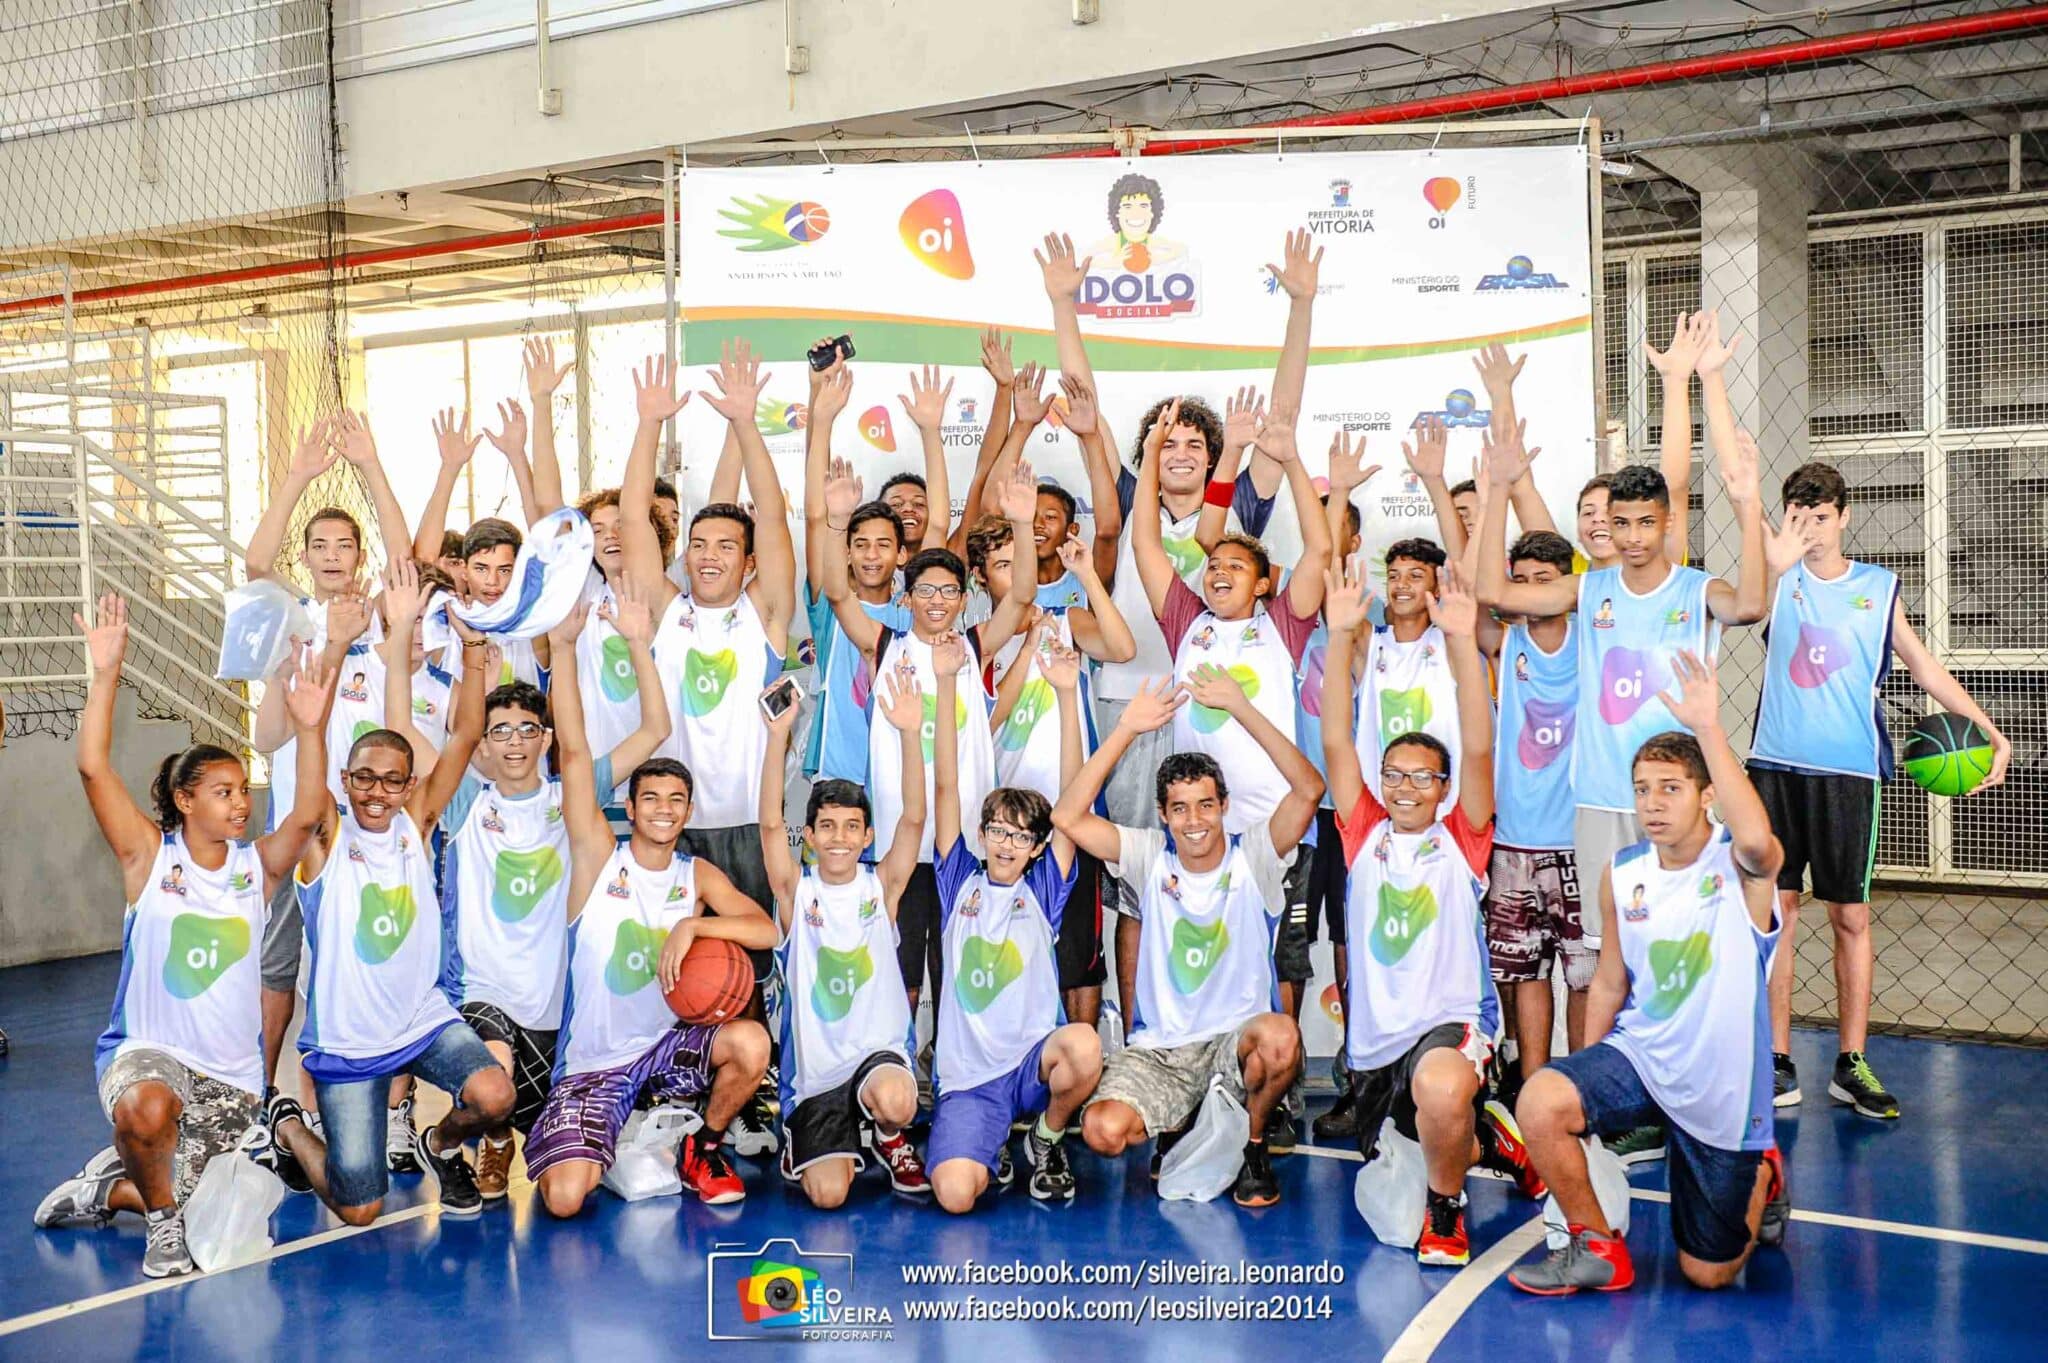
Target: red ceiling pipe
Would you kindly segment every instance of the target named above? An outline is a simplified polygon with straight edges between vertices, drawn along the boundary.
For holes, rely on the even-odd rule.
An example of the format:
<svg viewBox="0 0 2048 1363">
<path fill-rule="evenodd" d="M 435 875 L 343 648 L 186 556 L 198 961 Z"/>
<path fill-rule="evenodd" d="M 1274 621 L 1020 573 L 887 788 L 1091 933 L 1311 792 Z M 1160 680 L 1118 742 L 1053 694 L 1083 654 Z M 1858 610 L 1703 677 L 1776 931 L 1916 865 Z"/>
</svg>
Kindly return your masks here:
<svg viewBox="0 0 2048 1363">
<path fill-rule="evenodd" d="M 1290 118 L 1263 126 L 1285 128 L 1330 128 L 1420 121 L 1547 102 L 1559 99 L 1744 73 L 1767 67 L 1841 59 L 1872 52 L 1891 51 L 2010 34 L 2048 26 L 2048 3 L 1708 55 L 1577 74 L 1484 90 Z M 1145 144 L 1139 154 L 1157 156 L 1242 147 L 1270 138 L 1221 136 L 1212 138 Z M 1062 158 L 1105 158 L 1123 155 L 1114 147 L 1058 153 Z"/>
<path fill-rule="evenodd" d="M 80 304 L 268 280 L 320 272 L 332 267 L 343 270 L 550 241 L 616 233 L 661 225 L 661 212 L 657 210 L 617 217 L 456 238 L 445 241 L 347 253 L 338 257 L 279 262 L 233 270 L 116 284 L 74 293 L 73 304 Z M 61 293 L 0 302 L 0 315 L 36 308 L 62 305 Z"/>
</svg>

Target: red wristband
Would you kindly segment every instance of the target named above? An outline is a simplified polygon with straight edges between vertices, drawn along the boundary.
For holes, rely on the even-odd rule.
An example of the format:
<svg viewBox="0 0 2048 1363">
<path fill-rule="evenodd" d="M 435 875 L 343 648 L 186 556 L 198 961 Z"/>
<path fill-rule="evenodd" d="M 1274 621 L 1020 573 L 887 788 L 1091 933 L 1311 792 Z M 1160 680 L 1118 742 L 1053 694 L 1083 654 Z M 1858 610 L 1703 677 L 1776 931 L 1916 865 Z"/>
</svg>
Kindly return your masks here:
<svg viewBox="0 0 2048 1363">
<path fill-rule="evenodd" d="M 1235 482 L 1211 481 L 1206 486 L 1204 500 L 1206 504 L 1228 510 L 1233 506 L 1235 494 Z"/>
</svg>

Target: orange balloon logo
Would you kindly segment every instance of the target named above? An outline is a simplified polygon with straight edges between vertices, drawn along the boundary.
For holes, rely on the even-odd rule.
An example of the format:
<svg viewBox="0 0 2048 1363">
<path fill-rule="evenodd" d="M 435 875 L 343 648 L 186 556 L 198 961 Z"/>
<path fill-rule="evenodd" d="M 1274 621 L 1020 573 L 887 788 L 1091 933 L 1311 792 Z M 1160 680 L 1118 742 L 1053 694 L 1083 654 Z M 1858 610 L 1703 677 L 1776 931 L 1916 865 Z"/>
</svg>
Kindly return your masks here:
<svg viewBox="0 0 2048 1363">
<path fill-rule="evenodd" d="M 895 452 L 896 445 L 890 413 L 886 407 L 878 405 L 861 414 L 859 428 L 862 437 L 871 445 L 885 452 Z"/>
<path fill-rule="evenodd" d="M 1448 177 L 1435 177 L 1426 182 L 1422 191 L 1425 198 L 1438 213 L 1447 212 L 1458 200 L 1462 191 L 1458 181 Z"/>
</svg>

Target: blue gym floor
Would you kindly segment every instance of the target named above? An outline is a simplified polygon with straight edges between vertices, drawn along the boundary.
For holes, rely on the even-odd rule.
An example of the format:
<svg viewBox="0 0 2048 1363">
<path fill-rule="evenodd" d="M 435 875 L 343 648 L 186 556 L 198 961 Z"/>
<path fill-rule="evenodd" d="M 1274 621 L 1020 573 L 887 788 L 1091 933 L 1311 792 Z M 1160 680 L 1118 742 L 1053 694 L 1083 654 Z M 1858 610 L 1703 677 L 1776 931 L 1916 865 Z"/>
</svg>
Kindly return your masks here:
<svg viewBox="0 0 2048 1363">
<path fill-rule="evenodd" d="M 1069 1207 L 1035 1205 L 1019 1186 L 963 1219 L 897 1199 L 870 1172 L 841 1213 L 815 1213 L 762 1162 L 748 1168 L 749 1199 L 718 1210 L 673 1198 L 628 1205 L 605 1194 L 575 1223 L 550 1223 L 524 1187 L 477 1220 L 442 1223 L 420 1204 L 420 1178 L 398 1179 L 383 1225 L 346 1232 L 308 1196 L 290 1197 L 277 1217 L 273 1257 L 216 1275 L 141 1287 L 142 1225 L 130 1216 L 101 1231 L 36 1232 L 29 1215 L 41 1195 L 108 1140 L 91 1085 L 91 1041 L 104 1022 L 118 962 L 110 956 L 0 971 L 0 1017 L 14 1051 L 0 1066 L 0 1359 L 526 1359 L 674 1360 L 708 1347 L 707 1254 L 791 1236 L 809 1253 L 854 1253 L 846 1304 L 889 1309 L 893 1343 L 736 1344 L 745 1358 L 816 1347 L 822 1356 L 1083 1359 L 1216 1357 L 1679 1360 L 1798 1356 L 1803 1363 L 2048 1358 L 2040 1301 L 2048 1272 L 2048 1167 L 2038 1154 L 2048 1120 L 2048 1056 L 2038 1051 L 1888 1039 L 1872 1042 L 1873 1061 L 1907 1107 L 1896 1125 L 1860 1120 L 1824 1098 L 1833 1038 L 1805 1032 L 1794 1040 L 1808 1099 L 1779 1118 L 1797 1212 L 1784 1252 L 1759 1252 L 1738 1287 L 1713 1295 L 1686 1288 L 1676 1271 L 1658 1164 L 1638 1168 L 1631 1240 L 1639 1281 L 1631 1292 L 1550 1302 L 1521 1297 L 1501 1277 L 1537 1210 L 1496 1183 L 1473 1181 L 1473 1265 L 1462 1271 L 1418 1268 L 1410 1254 L 1376 1244 L 1351 1204 L 1355 1159 L 1301 1154 L 1278 1161 L 1284 1201 L 1253 1213 L 1229 1203 L 1164 1204 L 1151 1193 L 1142 1152 L 1116 1164 L 1079 1156 L 1080 1199 Z M 1007 1264 L 1336 1264 L 1345 1280 L 1322 1286 L 910 1286 L 901 1267 L 972 1261 Z M 929 1322 L 907 1320 L 905 1302 L 1056 1301 L 1063 1294 L 1077 1306 L 1300 1297 L 1318 1318 L 1291 1321 Z"/>
</svg>

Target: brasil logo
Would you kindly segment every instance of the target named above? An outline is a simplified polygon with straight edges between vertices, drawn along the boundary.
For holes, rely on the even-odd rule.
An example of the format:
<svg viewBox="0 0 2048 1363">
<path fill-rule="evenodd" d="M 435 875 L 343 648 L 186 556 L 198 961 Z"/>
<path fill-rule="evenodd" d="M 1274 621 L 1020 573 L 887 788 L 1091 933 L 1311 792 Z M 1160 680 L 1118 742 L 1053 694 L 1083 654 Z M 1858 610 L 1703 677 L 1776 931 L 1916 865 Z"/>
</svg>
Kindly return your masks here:
<svg viewBox="0 0 2048 1363">
<path fill-rule="evenodd" d="M 736 225 L 718 230 L 718 235 L 735 240 L 741 253 L 756 253 L 780 251 L 814 243 L 830 230 L 830 214 L 823 205 L 807 201 L 796 202 L 761 196 L 752 201 L 736 196 L 728 208 L 719 210 L 719 216 Z"/>
</svg>

